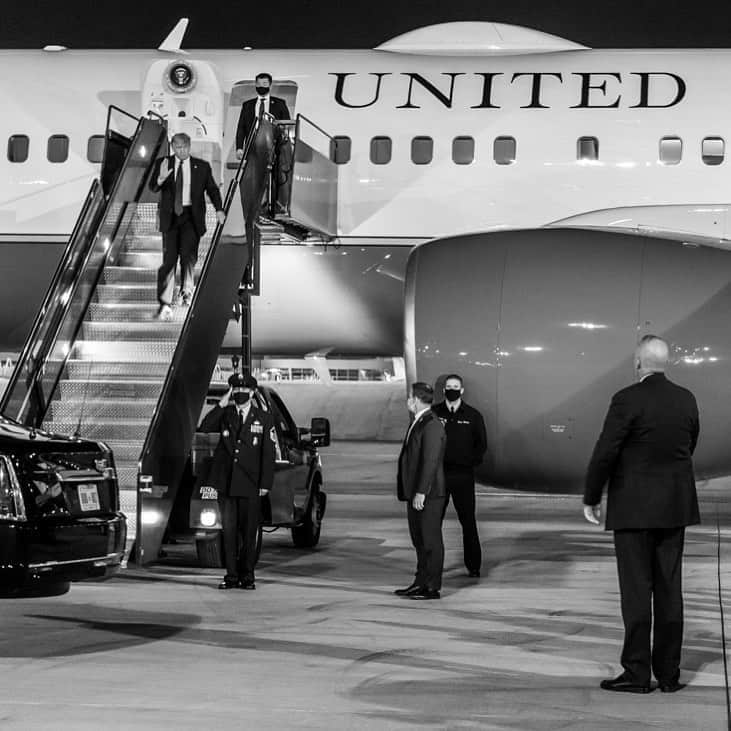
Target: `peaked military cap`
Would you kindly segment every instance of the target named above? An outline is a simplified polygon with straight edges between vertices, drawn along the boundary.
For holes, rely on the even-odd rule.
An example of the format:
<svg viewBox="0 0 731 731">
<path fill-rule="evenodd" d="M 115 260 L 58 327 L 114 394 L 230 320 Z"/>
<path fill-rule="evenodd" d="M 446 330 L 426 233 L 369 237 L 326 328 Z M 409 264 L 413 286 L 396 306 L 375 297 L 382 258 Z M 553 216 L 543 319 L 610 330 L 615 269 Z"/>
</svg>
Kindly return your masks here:
<svg viewBox="0 0 731 731">
<path fill-rule="evenodd" d="M 256 389 L 258 385 L 257 381 L 253 376 L 234 373 L 229 377 L 228 382 L 232 388 L 243 388 Z"/>
</svg>

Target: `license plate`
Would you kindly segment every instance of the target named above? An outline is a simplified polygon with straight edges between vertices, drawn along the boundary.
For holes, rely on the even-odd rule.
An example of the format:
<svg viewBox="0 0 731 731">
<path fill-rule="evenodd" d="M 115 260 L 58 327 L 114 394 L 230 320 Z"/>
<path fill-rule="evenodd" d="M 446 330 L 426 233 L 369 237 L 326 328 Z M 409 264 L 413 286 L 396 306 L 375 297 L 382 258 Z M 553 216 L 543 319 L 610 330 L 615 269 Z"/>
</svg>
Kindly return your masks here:
<svg viewBox="0 0 731 731">
<path fill-rule="evenodd" d="M 78 486 L 79 505 L 82 511 L 96 511 L 100 510 L 100 504 L 97 486 L 95 485 L 85 485 L 83 484 Z"/>
</svg>

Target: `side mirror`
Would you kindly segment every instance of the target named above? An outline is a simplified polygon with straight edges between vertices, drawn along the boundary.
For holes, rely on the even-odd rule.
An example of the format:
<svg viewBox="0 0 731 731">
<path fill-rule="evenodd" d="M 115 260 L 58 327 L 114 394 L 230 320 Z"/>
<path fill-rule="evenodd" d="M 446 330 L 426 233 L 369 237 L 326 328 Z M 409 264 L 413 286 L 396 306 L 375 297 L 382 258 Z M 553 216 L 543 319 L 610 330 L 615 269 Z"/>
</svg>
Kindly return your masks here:
<svg viewBox="0 0 731 731">
<path fill-rule="evenodd" d="M 328 418 L 316 417 L 311 420 L 310 433 L 312 444 L 316 446 L 325 447 L 330 445 L 330 424 Z"/>
</svg>

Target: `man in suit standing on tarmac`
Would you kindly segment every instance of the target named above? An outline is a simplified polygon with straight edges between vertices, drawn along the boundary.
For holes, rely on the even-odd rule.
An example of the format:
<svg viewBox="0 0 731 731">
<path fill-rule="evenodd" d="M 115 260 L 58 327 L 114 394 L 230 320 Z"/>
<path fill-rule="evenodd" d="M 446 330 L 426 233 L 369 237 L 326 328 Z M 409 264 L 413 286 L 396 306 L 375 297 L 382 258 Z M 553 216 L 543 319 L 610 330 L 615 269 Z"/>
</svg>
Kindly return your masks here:
<svg viewBox="0 0 731 731">
<path fill-rule="evenodd" d="M 443 463 L 447 435 L 438 417 L 432 412 L 433 390 L 427 383 L 416 382 L 412 385 L 406 406 L 413 415 L 413 420 L 407 432 L 398 461 L 397 494 L 399 500 L 407 502 L 407 517 L 411 537 L 417 556 L 417 566 L 414 580 L 409 587 L 396 590 L 395 594 L 419 600 L 439 599 L 440 595 L 444 557 L 444 548 L 442 534 L 442 522 L 446 498 Z"/>
<path fill-rule="evenodd" d="M 156 317 L 161 320 L 171 320 L 176 266 L 179 258 L 181 271 L 180 302 L 186 308 L 191 302 L 194 282 L 193 275 L 198 253 L 199 242 L 206 229 L 205 192 L 216 209 L 218 222 L 223 225 L 225 218 L 220 192 L 212 174 L 210 165 L 204 160 L 190 156 L 191 139 L 186 133 L 176 133 L 170 141 L 174 155 L 161 158 L 156 164 L 148 186 L 152 192 L 160 192 L 159 208 L 159 221 L 163 239 L 163 262 L 158 271 L 157 292 L 159 307 Z"/>
<path fill-rule="evenodd" d="M 669 355 L 668 343 L 659 337 L 648 335 L 641 339 L 635 354 L 639 382 L 616 393 L 613 398 L 587 471 L 584 496 L 584 516 L 590 523 L 599 524 L 601 496 L 604 484 L 608 481 L 606 529 L 613 530 L 625 634 L 621 660 L 624 671 L 616 678 L 601 681 L 601 688 L 611 691 L 647 693 L 654 689 L 651 683 L 651 669 L 662 692 L 675 692 L 685 686 L 678 681 L 683 630 L 682 563 L 685 527 L 700 522 L 692 459 L 699 432 L 699 416 L 695 398 L 691 392 L 669 381 L 664 374 Z M 652 649 L 650 635 L 654 618 Z"/>
<path fill-rule="evenodd" d="M 444 426 L 447 438 L 444 465 L 447 494 L 445 509 L 451 496 L 463 533 L 463 554 L 465 566 L 470 577 L 476 578 L 480 576 L 481 560 L 481 546 L 477 528 L 475 490 L 475 467 L 481 464 L 487 445 L 485 422 L 480 412 L 463 401 L 464 388 L 462 378 L 457 374 L 449 374 L 444 381 L 444 401 L 431 407 Z"/>
<path fill-rule="evenodd" d="M 234 588 L 255 589 L 255 566 L 258 558 L 256 548 L 260 517 L 260 498 L 267 495 L 273 484 L 275 461 L 275 427 L 271 414 L 260 409 L 252 399 L 257 387 L 256 378 L 235 373 L 229 378 L 230 390 L 205 417 L 198 432 L 220 432 L 220 441 L 215 451 L 208 479 L 210 483 L 218 492 L 218 500 L 221 507 L 226 575 L 217 588 L 224 590 Z"/>
</svg>

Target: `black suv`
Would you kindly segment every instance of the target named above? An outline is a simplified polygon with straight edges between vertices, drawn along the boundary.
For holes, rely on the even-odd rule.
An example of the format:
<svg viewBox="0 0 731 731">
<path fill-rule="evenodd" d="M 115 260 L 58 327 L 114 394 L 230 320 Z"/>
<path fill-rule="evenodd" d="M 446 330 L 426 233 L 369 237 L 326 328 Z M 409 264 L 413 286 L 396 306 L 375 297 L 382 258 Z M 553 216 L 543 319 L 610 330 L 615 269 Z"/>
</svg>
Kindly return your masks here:
<svg viewBox="0 0 731 731">
<path fill-rule="evenodd" d="M 294 545 L 305 548 L 317 546 L 326 506 L 322 468 L 318 447 L 328 446 L 330 442 L 330 424 L 326 418 L 313 418 L 309 428 L 298 428 L 278 394 L 270 388 L 261 385 L 254 396 L 257 406 L 273 415 L 277 433 L 275 473 L 273 486 L 268 496 L 262 499 L 262 520 L 258 536 L 257 551 L 261 548 L 262 531 L 267 529 L 290 528 Z M 220 435 L 197 433 L 195 437 L 191 461 L 195 482 L 190 503 L 190 527 L 195 529 L 196 546 L 199 563 L 206 567 L 218 567 L 222 565 L 222 529 L 220 512 L 216 491 L 206 481 L 208 468 Z M 208 403 L 215 403 L 227 390 L 227 385 L 209 390 Z"/>
<path fill-rule="evenodd" d="M 0 416 L 0 595 L 9 596 L 46 589 L 58 593 L 68 590 L 70 581 L 107 577 L 116 572 L 122 563 L 126 536 L 126 519 L 120 511 L 117 479 L 111 450 L 103 443 L 64 437 L 28 428 Z"/>
</svg>

